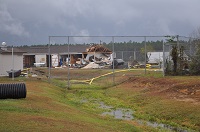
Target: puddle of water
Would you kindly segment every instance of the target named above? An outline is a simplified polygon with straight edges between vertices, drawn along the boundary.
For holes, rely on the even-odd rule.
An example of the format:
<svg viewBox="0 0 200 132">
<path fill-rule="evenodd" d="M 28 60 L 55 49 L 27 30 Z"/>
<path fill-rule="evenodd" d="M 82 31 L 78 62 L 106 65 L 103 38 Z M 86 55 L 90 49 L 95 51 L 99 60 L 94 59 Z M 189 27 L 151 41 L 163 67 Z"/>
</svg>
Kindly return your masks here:
<svg viewBox="0 0 200 132">
<path fill-rule="evenodd" d="M 133 111 L 130 109 L 119 108 L 115 109 L 111 106 L 108 106 L 106 105 L 102 102 L 98 103 L 100 104 L 100 108 L 102 108 L 110 111 L 108 112 L 103 112 L 102 114 L 103 116 L 108 115 L 113 116 L 115 119 L 130 120 L 134 119 L 133 115 Z M 153 127 L 155 128 L 159 128 L 171 131 L 180 132 L 188 132 L 190 131 L 181 128 L 173 127 L 169 125 L 155 122 L 144 121 L 135 119 L 135 121 L 139 123 L 140 124 Z"/>
<path fill-rule="evenodd" d="M 99 102 L 100 107 L 99 105 L 99 107 L 103 109 L 113 109 L 113 107 L 111 106 L 105 105 L 104 102 Z"/>
<path fill-rule="evenodd" d="M 111 106 L 108 106 L 106 105 L 102 102 L 98 103 L 100 104 L 100 108 L 106 109 L 110 111 L 108 112 L 103 112 L 102 114 L 103 116 L 108 115 L 112 116 L 116 119 L 128 120 L 132 120 L 133 118 L 133 111 L 130 109 L 119 108 L 115 109 Z"/>
<path fill-rule="evenodd" d="M 165 124 L 154 122 L 144 121 L 140 120 L 136 120 L 136 122 L 138 122 L 140 124 L 150 126 L 156 128 L 160 128 L 171 131 L 180 132 L 193 132 L 195 131 L 190 131 L 180 128 L 175 127 Z"/>
<path fill-rule="evenodd" d="M 82 103 L 87 103 L 89 101 L 87 99 L 83 99 L 79 101 Z"/>
<path fill-rule="evenodd" d="M 154 122 L 152 122 L 140 120 L 135 119 L 134 120 L 133 111 L 131 109 L 117 108 L 115 109 L 114 107 L 106 105 L 105 104 L 104 102 L 98 102 L 98 101 L 95 103 L 99 104 L 99 108 L 101 108 L 107 111 L 108 112 L 104 112 L 100 115 L 106 116 L 107 115 L 112 116 L 116 119 L 129 120 L 133 120 L 139 123 L 140 124 L 153 127 L 156 128 L 158 128 L 171 131 L 180 132 L 196 132 L 191 130 L 191 131 L 181 128 L 175 127 L 165 124 Z M 86 99 L 82 99 L 81 101 L 82 103 L 86 103 L 89 101 Z"/>
<path fill-rule="evenodd" d="M 113 110 L 110 112 L 106 112 L 102 113 L 103 116 L 108 115 L 112 116 L 116 119 L 128 120 L 132 120 L 133 118 L 132 114 L 134 113 L 130 110 L 131 111 L 129 111 L 122 109 L 115 109 L 117 110 Z"/>
</svg>

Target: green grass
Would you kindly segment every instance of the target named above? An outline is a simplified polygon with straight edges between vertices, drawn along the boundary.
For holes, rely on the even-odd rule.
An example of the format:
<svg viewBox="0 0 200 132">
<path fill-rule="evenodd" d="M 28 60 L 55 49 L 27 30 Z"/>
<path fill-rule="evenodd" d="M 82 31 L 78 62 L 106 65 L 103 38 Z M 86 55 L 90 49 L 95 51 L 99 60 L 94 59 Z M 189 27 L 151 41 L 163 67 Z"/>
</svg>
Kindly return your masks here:
<svg viewBox="0 0 200 132">
<path fill-rule="evenodd" d="M 142 87 L 138 90 L 134 90 L 134 88 L 126 89 L 123 88 L 123 85 L 122 85 L 115 88 L 107 89 L 107 95 L 111 97 L 114 97 L 126 102 L 129 106 L 132 106 L 135 111 L 135 117 L 139 119 L 146 120 L 154 122 L 162 123 L 177 127 L 183 127 L 191 129 L 198 131 L 200 130 L 200 126 L 199 122 L 200 118 L 200 106 L 197 104 L 193 104 L 185 102 L 175 101 L 177 100 L 163 98 L 159 96 L 153 96 L 149 93 L 148 95 L 149 91 L 144 91 Z"/>
<path fill-rule="evenodd" d="M 81 105 L 76 103 L 73 99 L 69 100 L 68 95 L 70 96 L 70 93 L 68 93 L 66 98 L 64 94 L 62 88 L 48 83 L 48 82 L 37 81 L 31 80 L 27 80 L 26 82 L 28 94 L 26 99 L 16 99 L 18 100 L 10 99 L 0 100 L 0 113 L 1 117 L 0 124 L 0 131 L 139 131 L 139 129 L 132 125 L 124 121 L 115 120 L 111 118 L 106 118 L 91 110 L 91 108 L 87 109 L 82 108 Z M 98 95 L 94 95 L 94 97 L 98 98 Z"/>
<path fill-rule="evenodd" d="M 200 123 L 199 125 L 200 116 L 199 105 L 185 104 L 185 102 L 178 102 L 171 99 L 162 98 L 159 96 L 152 96 L 148 93 L 152 92 L 148 89 L 141 86 L 147 86 L 140 81 L 141 89 L 136 89 L 130 85 L 126 85 L 124 82 L 130 78 L 135 78 L 139 76 L 147 79 L 150 78 L 163 78 L 162 73 L 160 72 L 156 72 L 148 71 L 144 77 L 144 70 L 140 71 L 140 70 L 116 73 L 114 77 L 115 83 L 113 83 L 113 75 L 105 76 L 93 81 L 91 85 L 87 83 L 77 83 L 72 80 L 86 80 L 110 72 L 110 70 L 72 70 L 70 81 L 70 89 L 67 89 L 67 77 L 62 78 L 62 70 L 60 70 L 61 78 L 52 78 L 50 84 L 47 79 L 38 80 L 35 78 L 25 78 L 21 77 L 15 79 L 15 82 L 26 82 L 27 88 L 27 98 L 14 100 L 12 99 L 0 100 L 0 113 L 1 117 L 0 124 L 0 131 L 128 131 L 151 131 L 155 132 L 160 131 L 168 131 L 162 129 L 149 127 L 142 124 L 138 124 L 136 120 L 130 121 L 117 120 L 109 116 L 101 116 L 101 112 L 106 111 L 100 108 L 98 102 L 103 102 L 107 105 L 112 106 L 115 108 L 129 108 L 133 110 L 135 118 L 150 121 L 168 124 L 178 127 L 186 127 L 191 129 L 200 130 Z M 166 77 L 181 81 L 188 81 L 188 77 Z M 0 82 L 12 82 L 12 79 L 2 78 Z M 196 77 L 190 78 L 191 79 L 198 79 Z M 91 76 L 87 74 L 91 72 Z"/>
</svg>

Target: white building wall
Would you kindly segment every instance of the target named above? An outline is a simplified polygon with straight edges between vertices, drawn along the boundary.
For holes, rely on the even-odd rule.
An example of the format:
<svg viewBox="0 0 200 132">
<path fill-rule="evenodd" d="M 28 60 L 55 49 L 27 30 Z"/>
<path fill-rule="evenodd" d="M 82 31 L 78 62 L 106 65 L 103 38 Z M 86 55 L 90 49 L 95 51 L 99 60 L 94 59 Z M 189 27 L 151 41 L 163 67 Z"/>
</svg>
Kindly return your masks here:
<svg viewBox="0 0 200 132">
<path fill-rule="evenodd" d="M 52 65 L 53 67 L 57 67 L 59 64 L 59 56 L 56 54 L 52 54 Z"/>
<path fill-rule="evenodd" d="M 12 55 L 8 55 L 0 54 L 0 76 L 8 76 L 8 73 L 5 71 L 9 71 L 13 68 L 11 67 L 14 67 L 14 70 L 23 70 L 23 56 L 21 55 L 13 55 L 14 61 L 13 60 L 14 64 L 13 66 L 12 63 Z"/>
<path fill-rule="evenodd" d="M 38 63 L 45 63 L 46 65 L 46 55 L 35 55 L 35 62 Z"/>
<path fill-rule="evenodd" d="M 163 61 L 163 52 L 147 52 L 147 57 L 148 55 L 149 59 L 148 63 L 158 63 Z M 169 56 L 169 52 L 165 52 L 165 58 L 168 58 Z"/>
</svg>

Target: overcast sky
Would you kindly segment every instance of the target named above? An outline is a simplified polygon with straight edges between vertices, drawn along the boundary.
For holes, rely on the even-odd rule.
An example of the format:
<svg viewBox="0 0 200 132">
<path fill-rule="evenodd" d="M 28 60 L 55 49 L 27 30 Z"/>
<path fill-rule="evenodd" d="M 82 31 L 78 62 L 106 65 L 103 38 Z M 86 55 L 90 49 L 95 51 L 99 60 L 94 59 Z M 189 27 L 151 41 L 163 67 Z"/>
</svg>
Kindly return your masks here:
<svg viewBox="0 0 200 132">
<path fill-rule="evenodd" d="M 9 45 L 21 45 L 48 44 L 48 36 L 55 35 L 76 35 L 107 35 L 111 36 L 116 35 L 140 35 L 179 35 L 188 36 L 196 29 L 200 27 L 200 19 L 199 15 L 200 9 L 200 0 L 0 0 L 0 43 L 5 42 Z"/>
</svg>

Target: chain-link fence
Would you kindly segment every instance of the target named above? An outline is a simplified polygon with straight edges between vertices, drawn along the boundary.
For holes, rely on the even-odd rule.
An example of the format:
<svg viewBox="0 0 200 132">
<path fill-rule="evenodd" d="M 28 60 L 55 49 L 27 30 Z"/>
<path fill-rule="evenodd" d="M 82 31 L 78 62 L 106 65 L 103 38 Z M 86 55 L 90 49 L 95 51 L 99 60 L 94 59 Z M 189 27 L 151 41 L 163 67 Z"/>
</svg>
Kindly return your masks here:
<svg viewBox="0 0 200 132">
<path fill-rule="evenodd" d="M 127 76 L 142 75 L 159 73 L 164 75 L 185 74 L 189 74 L 189 64 L 191 61 L 191 57 L 195 55 L 197 48 L 195 48 L 195 40 L 188 37 L 178 36 L 49 36 L 49 54 L 48 58 L 50 67 L 49 68 L 49 78 L 55 78 L 64 77 L 68 79 L 68 87 L 70 87 L 73 82 L 76 83 L 78 82 L 83 83 L 91 83 L 95 80 L 101 81 L 99 78 L 106 78 L 109 84 L 114 84 L 123 82 L 122 76 Z M 55 71 L 58 72 L 60 67 L 67 69 L 58 75 Z M 101 69 L 101 73 L 97 72 Z M 51 67 L 55 67 L 55 69 L 51 68 Z"/>
<path fill-rule="evenodd" d="M 165 40 L 166 36 L 49 36 L 49 51 L 48 62 L 51 67 L 49 67 L 49 79 L 54 78 L 65 78 L 68 82 L 68 87 L 77 86 L 74 84 L 86 83 L 90 84 L 99 81 L 98 86 L 102 84 L 103 85 L 110 86 L 117 83 L 121 83 L 127 79 L 132 76 L 150 73 L 151 71 L 156 72 L 162 71 L 163 53 L 163 44 Z M 63 51 L 59 51 L 55 52 L 56 49 L 57 51 L 59 46 Z M 54 66 L 56 68 L 50 68 Z M 60 67 L 63 70 L 59 70 Z M 102 79 L 105 82 L 101 82 Z M 65 70 L 64 72 L 63 67 Z M 57 49 L 54 48 L 57 47 Z"/>
<path fill-rule="evenodd" d="M 194 38 L 175 35 L 177 36 L 49 36 L 49 43 L 45 45 L 41 45 L 25 46 L 21 47 L 22 51 L 26 51 L 23 55 L 23 66 L 27 68 L 41 66 L 43 70 L 39 70 L 39 73 L 48 77 L 49 81 L 54 78 L 61 80 L 66 80 L 69 87 L 77 83 L 93 84 L 93 82 L 99 81 L 98 86 L 107 83 L 106 85 L 109 86 L 114 84 L 123 82 L 130 77 L 140 75 L 153 75 L 158 74 L 159 76 L 172 75 L 200 75 L 200 41 L 198 38 Z M 102 80 L 107 80 L 106 82 Z"/>
</svg>

